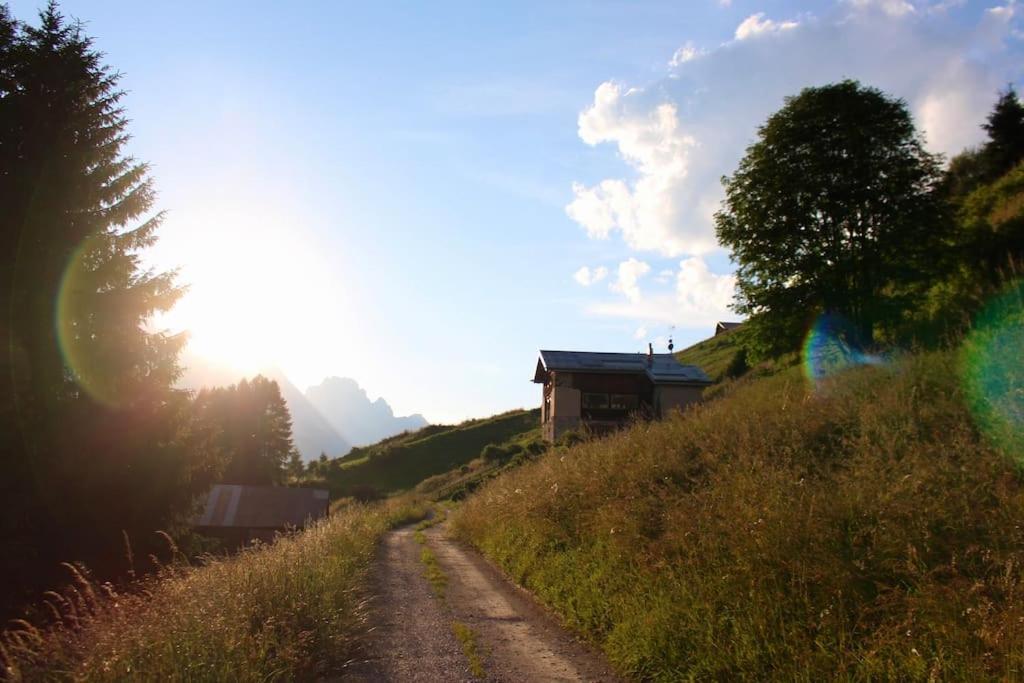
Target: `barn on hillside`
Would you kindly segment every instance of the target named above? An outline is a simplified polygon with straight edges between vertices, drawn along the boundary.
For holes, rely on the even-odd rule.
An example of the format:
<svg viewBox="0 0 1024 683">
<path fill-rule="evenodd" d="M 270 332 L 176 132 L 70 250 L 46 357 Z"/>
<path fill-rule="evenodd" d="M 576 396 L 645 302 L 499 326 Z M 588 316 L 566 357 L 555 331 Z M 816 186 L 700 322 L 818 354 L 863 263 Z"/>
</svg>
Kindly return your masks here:
<svg viewBox="0 0 1024 683">
<path fill-rule="evenodd" d="M 553 442 L 566 432 L 583 427 L 594 433 L 604 433 L 621 427 L 636 415 L 661 417 L 672 411 L 701 400 L 703 391 L 712 382 L 699 367 L 680 364 L 672 354 L 609 353 L 541 350 L 532 381 L 543 385 L 541 421 L 543 438 Z"/>
<path fill-rule="evenodd" d="M 329 491 L 321 489 L 229 484 L 218 484 L 213 487 L 209 493 L 202 511 L 194 524 L 196 531 L 204 535 L 221 539 L 229 546 L 236 547 L 248 544 L 255 540 L 271 541 L 276 533 L 303 528 L 314 521 L 327 516 L 329 505 Z"/>
</svg>

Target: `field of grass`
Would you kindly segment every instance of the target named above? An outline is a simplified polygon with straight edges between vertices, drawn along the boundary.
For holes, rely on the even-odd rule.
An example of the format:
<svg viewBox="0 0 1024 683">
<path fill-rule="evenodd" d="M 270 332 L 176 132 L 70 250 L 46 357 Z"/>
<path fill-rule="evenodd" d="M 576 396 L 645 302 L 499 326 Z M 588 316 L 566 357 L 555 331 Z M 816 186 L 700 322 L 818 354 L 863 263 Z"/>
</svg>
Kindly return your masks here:
<svg viewBox="0 0 1024 683">
<path fill-rule="evenodd" d="M 408 498 L 370 505 L 351 504 L 337 509 L 330 517 L 306 531 L 226 558 L 210 559 L 205 565 L 193 568 L 180 563 L 165 567 L 157 576 L 130 590 L 118 593 L 108 585 L 94 584 L 84 573 L 72 567 L 76 584 L 63 594 L 50 594 L 50 609 L 55 622 L 43 629 L 27 623 L 18 623 L 0 637 L 0 663 L 7 678 L 15 680 L 197 680 L 310 680 L 337 672 L 356 654 L 364 625 L 364 596 L 361 592 L 378 538 L 390 527 L 423 517 L 427 509 Z"/>
<path fill-rule="evenodd" d="M 505 443 L 539 430 L 539 409 L 512 411 L 489 418 L 469 421 L 452 427 L 432 426 L 418 432 L 399 436 L 351 453 L 348 457 L 331 461 L 319 475 L 324 478 L 334 498 L 368 490 L 383 494 L 410 489 L 429 477 L 456 470 L 478 457 L 486 446 Z"/>
<path fill-rule="evenodd" d="M 772 376 L 738 383 L 718 399 L 676 418 L 552 452 L 489 482 L 452 515 L 456 532 L 481 550 L 604 651 L 618 670 L 634 680 L 971 680 L 1024 678 L 1024 489 L 1018 453 L 999 452 L 979 433 L 961 377 L 965 355 L 951 351 L 904 357 L 887 365 L 850 370 L 812 388 L 795 367 Z"/>
<path fill-rule="evenodd" d="M 717 381 L 723 378 L 725 372 L 739 348 L 736 338 L 736 334 L 739 330 L 735 329 L 719 335 L 706 339 L 676 353 L 677 360 L 684 364 L 694 365 L 702 368 L 711 379 Z"/>
</svg>

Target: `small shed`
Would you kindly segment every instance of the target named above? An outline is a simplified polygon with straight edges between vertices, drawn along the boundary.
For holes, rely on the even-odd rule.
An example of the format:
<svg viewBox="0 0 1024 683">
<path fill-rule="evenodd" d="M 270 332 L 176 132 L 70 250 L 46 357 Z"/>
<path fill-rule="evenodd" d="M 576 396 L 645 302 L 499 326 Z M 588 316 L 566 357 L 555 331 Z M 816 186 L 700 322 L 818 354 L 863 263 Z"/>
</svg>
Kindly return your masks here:
<svg viewBox="0 0 1024 683">
<path fill-rule="evenodd" d="M 719 321 L 716 325 L 714 337 L 737 328 L 743 324 L 740 322 L 727 322 Z"/>
<path fill-rule="evenodd" d="M 201 513 L 194 523 L 194 527 L 199 533 L 220 539 L 233 546 L 246 545 L 254 540 L 271 541 L 278 532 L 303 528 L 312 522 L 327 516 L 329 507 L 329 492 L 323 489 L 227 484 L 217 484 L 210 490 Z"/>
</svg>

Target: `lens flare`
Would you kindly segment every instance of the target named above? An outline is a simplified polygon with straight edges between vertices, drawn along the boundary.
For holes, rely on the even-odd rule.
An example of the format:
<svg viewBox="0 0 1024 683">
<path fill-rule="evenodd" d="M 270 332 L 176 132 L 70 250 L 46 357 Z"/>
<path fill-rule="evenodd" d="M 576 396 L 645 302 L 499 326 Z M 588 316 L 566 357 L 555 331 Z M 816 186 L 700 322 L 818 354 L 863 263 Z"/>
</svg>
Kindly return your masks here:
<svg viewBox="0 0 1024 683">
<path fill-rule="evenodd" d="M 811 327 L 805 339 L 802 350 L 803 367 L 805 375 L 813 384 L 836 372 L 859 365 L 878 364 L 883 362 L 882 358 L 862 352 L 857 341 L 857 332 L 855 326 L 842 316 L 835 313 L 826 313 L 819 316 Z"/>
<path fill-rule="evenodd" d="M 119 406 L 124 398 L 111 363 L 111 350 L 103 351 L 96 331 L 103 323 L 103 310 L 97 310 L 98 276 L 97 269 L 105 242 L 100 238 L 88 238 L 76 249 L 65 268 L 55 307 L 55 324 L 59 346 L 66 365 L 79 387 L 99 402 L 114 407 Z"/>
<path fill-rule="evenodd" d="M 1024 351 L 1024 281 L 1019 281 L 1006 289 L 983 309 L 962 348 L 962 368 L 964 384 L 970 409 L 979 428 L 996 447 L 1020 466 L 1024 466 L 1024 363 L 1021 358 Z"/>
</svg>

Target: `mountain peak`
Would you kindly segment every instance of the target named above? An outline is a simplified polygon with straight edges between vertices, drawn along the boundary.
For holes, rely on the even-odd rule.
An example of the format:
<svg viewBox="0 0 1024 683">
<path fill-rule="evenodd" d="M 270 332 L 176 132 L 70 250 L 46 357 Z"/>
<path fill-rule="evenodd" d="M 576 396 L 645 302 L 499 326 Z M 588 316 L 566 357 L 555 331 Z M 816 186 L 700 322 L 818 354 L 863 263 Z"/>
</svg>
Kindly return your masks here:
<svg viewBox="0 0 1024 683">
<path fill-rule="evenodd" d="M 372 444 L 386 437 L 406 431 L 414 431 L 428 424 L 423 415 L 396 416 L 387 401 L 381 397 L 371 401 L 366 392 L 354 379 L 333 376 L 324 379 L 320 384 L 307 389 L 305 396 L 328 421 L 331 425 L 356 446 Z"/>
</svg>

